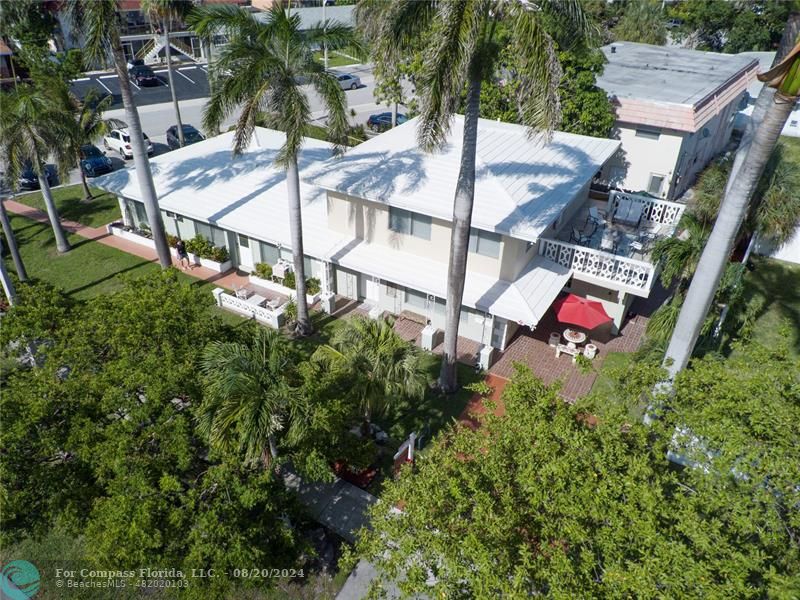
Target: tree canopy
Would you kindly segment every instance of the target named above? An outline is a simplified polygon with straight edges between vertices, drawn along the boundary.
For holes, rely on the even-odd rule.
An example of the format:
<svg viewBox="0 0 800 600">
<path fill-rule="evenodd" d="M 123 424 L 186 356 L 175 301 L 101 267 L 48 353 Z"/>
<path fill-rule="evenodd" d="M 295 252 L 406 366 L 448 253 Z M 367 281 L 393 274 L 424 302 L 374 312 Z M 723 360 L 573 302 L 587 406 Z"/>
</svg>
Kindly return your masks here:
<svg viewBox="0 0 800 600">
<path fill-rule="evenodd" d="M 56 525 L 84 538 L 89 564 L 151 566 L 158 560 L 186 568 L 235 568 L 244 565 L 283 568 L 295 565 L 300 545 L 286 515 L 296 514 L 281 481 L 263 470 L 248 467 L 237 452 L 224 453 L 209 449 L 195 427 L 203 392 L 197 370 L 198 360 L 207 341 L 237 336 L 210 313 L 211 297 L 192 286 L 179 283 L 173 270 L 133 281 L 120 293 L 93 299 L 92 304 L 42 306 L 45 302 L 22 286 L 21 303 L 4 317 L 4 341 L 10 340 L 33 320 L 39 344 L 40 367 L 13 371 L 7 380 L 0 402 L 4 427 L 0 435 L 4 456 L 1 464 L 3 541 L 17 540 L 23 535 L 41 535 Z M 229 578 L 194 580 L 196 597 L 225 596 Z"/>
<path fill-rule="evenodd" d="M 675 381 L 675 399 L 659 421 L 649 428 L 629 413 L 634 405 L 641 412 L 642 395 L 659 378 L 659 370 L 642 363 L 626 370 L 611 390 L 588 397 L 573 406 L 563 402 L 553 387 L 547 387 L 522 367 L 504 390 L 505 416 L 487 416 L 481 429 L 455 428 L 442 437 L 394 482 L 386 485 L 381 501 L 372 510 L 372 531 L 363 531 L 358 544 L 360 555 L 376 563 L 383 578 L 398 582 L 405 591 L 457 597 L 492 598 L 542 594 L 553 597 L 789 597 L 797 591 L 795 576 L 800 565 L 800 490 L 800 458 L 796 450 L 800 432 L 800 364 L 783 352 L 748 344 L 729 362 L 710 357 L 696 362 Z M 676 427 L 690 430 L 715 452 L 708 460 L 695 456 L 705 468 L 677 469 L 665 459 Z"/>
</svg>

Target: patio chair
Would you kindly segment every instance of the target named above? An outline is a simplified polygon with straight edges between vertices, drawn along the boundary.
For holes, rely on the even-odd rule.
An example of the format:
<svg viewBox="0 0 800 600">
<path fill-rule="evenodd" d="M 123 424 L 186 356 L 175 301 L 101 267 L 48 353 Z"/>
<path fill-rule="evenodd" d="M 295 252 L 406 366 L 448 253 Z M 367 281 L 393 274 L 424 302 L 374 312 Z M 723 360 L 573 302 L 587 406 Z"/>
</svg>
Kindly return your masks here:
<svg viewBox="0 0 800 600">
<path fill-rule="evenodd" d="M 582 245 L 588 245 L 591 240 L 590 236 L 585 235 L 581 232 L 575 227 L 573 226 L 569 241 Z"/>
<path fill-rule="evenodd" d="M 589 208 L 589 216 L 587 222 L 591 222 L 595 224 L 595 226 L 601 225 L 605 225 L 606 221 L 604 217 L 600 215 L 598 208 L 593 206 Z"/>
<path fill-rule="evenodd" d="M 549 338 L 549 346 L 556 348 L 561 342 L 561 334 L 558 332 L 551 332 Z"/>
</svg>

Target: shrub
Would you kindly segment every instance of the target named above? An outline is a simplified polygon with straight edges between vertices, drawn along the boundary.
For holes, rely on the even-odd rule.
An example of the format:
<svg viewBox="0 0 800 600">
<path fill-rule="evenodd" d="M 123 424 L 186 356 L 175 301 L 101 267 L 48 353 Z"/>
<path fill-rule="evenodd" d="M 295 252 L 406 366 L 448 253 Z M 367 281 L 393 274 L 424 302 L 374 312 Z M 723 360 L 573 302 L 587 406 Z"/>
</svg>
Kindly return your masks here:
<svg viewBox="0 0 800 600">
<path fill-rule="evenodd" d="M 297 305 L 294 297 L 290 297 L 289 301 L 284 305 L 284 315 L 287 322 L 289 324 L 293 323 L 297 317 Z"/>
<path fill-rule="evenodd" d="M 170 247 L 175 248 L 179 239 L 178 237 L 168 233 L 167 232 L 166 236 L 168 244 Z"/>
<path fill-rule="evenodd" d="M 229 253 L 226 247 L 215 247 L 212 242 L 203 236 L 198 234 L 193 238 L 186 242 L 186 246 L 187 252 L 194 254 L 202 258 L 222 263 L 228 260 Z"/>
<path fill-rule="evenodd" d="M 252 272 L 253 275 L 259 277 L 259 278 L 268 280 L 271 279 L 273 270 L 272 271 L 272 266 L 267 263 L 257 263 L 254 268 Z"/>
<path fill-rule="evenodd" d="M 295 289 L 296 285 L 295 272 L 291 271 L 286 274 L 283 281 L 283 285 L 291 289 Z"/>
<path fill-rule="evenodd" d="M 306 293 L 309 295 L 314 295 L 320 292 L 321 286 L 321 281 L 317 278 L 310 278 L 306 280 Z"/>
</svg>

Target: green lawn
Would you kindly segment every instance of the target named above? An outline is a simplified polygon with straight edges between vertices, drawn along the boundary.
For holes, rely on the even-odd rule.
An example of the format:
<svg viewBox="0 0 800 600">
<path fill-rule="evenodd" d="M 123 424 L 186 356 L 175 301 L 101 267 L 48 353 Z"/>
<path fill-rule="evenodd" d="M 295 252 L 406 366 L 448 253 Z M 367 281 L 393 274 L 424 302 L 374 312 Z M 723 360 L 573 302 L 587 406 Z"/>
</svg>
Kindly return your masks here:
<svg viewBox="0 0 800 600">
<path fill-rule="evenodd" d="M 77 299 L 84 300 L 103 294 L 112 293 L 123 286 L 125 279 L 139 277 L 159 269 L 157 264 L 99 243 L 86 240 L 76 235 L 68 234 L 68 239 L 74 248 L 62 256 L 57 252 L 51 228 L 48 224 L 39 223 L 20 216 L 10 215 L 11 223 L 16 235 L 22 257 L 30 277 L 50 283 Z M 234 314 L 214 307 L 213 311 L 229 324 L 237 325 L 247 322 Z M 215 285 L 179 272 L 180 278 L 202 289 L 207 289 L 209 294 Z M 15 272 L 9 256 L 7 260 L 8 270 Z"/>
<path fill-rule="evenodd" d="M 353 55 L 353 53 L 346 50 L 341 52 L 333 50 L 328 51 L 328 68 L 334 68 L 356 64 L 359 64 L 361 61 L 346 55 Z M 315 58 L 322 63 L 324 59 L 323 53 L 321 51 L 314 54 Z"/>
<path fill-rule="evenodd" d="M 800 265 L 764 258 L 757 257 L 753 261 L 755 269 L 746 273 L 744 280 L 744 303 L 756 307 L 752 332 L 753 338 L 766 345 L 775 345 L 783 340 L 788 342 L 790 351 L 800 356 Z M 800 142 L 797 146 L 800 152 Z"/>
<path fill-rule="evenodd" d="M 83 201 L 83 187 L 79 184 L 55 188 L 52 191 L 56 207 L 62 219 L 74 221 L 90 227 L 100 227 L 121 218 L 119 206 L 116 196 L 91 188 L 94 199 L 89 201 Z M 15 200 L 26 205 L 46 211 L 41 193 L 39 191 L 17 196 Z"/>
</svg>

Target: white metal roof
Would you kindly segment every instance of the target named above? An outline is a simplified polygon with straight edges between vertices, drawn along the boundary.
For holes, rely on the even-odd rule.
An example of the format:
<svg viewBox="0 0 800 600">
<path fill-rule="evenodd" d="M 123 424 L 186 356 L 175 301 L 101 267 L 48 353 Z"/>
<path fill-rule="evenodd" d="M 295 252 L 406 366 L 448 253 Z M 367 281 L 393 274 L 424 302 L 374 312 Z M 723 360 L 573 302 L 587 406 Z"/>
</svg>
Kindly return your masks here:
<svg viewBox="0 0 800 600">
<path fill-rule="evenodd" d="M 629 42 L 615 42 L 601 48 L 608 60 L 603 73 L 597 77 L 597 85 L 611 96 L 663 103 L 694 106 L 757 66 L 757 62 L 753 57 L 707 52 L 671 46 L 659 46 Z"/>
<path fill-rule="evenodd" d="M 233 133 L 226 133 L 153 158 L 150 162 L 161 209 L 170 211 L 257 239 L 291 247 L 286 184 L 283 170 L 274 164 L 275 157 L 285 138 L 282 132 L 257 127 L 252 146 L 239 157 L 232 156 Z M 356 239 L 328 228 L 326 195 L 323 190 L 301 182 L 304 250 L 309 255 L 386 280 L 444 298 L 446 294 L 447 262 L 424 257 Z M 532 326 L 536 325 L 564 285 L 570 274 L 569 269 L 536 255 L 515 282 L 504 281 L 472 271 L 468 272 L 463 301 L 465 305 Z M 142 200 L 134 169 L 122 169 L 94 179 L 93 186 L 135 200 Z M 330 144 L 307 138 L 300 160 L 301 175 L 331 156 Z"/>
<path fill-rule="evenodd" d="M 285 133 L 258 127 L 249 150 L 237 157 L 232 156 L 233 133 L 229 132 L 150 159 L 153 177 L 161 208 L 261 240 L 291 247 L 288 219 L 288 200 L 284 171 L 274 163 L 278 151 L 285 141 Z M 322 257 L 345 237 L 329 229 L 327 225 L 325 194 L 322 190 L 301 182 L 305 251 L 312 255 Z M 93 185 L 110 192 L 136 200 L 142 200 L 134 169 L 121 169 L 93 180 Z M 308 137 L 300 156 L 300 173 L 311 164 L 323 161 L 331 156 L 330 144 Z"/>
<path fill-rule="evenodd" d="M 620 141 L 555 132 L 549 144 L 530 138 L 523 126 L 480 119 L 478 132 L 475 200 L 473 218 L 474 227 L 532 241 L 537 240 L 619 147 Z M 441 152 L 427 154 L 418 147 L 416 136 L 418 119 L 413 119 L 351 149 L 342 157 L 334 158 L 306 172 L 306 180 L 327 189 L 451 221 L 454 192 L 459 171 L 463 132 L 463 116 L 457 115 L 454 119 L 448 144 Z"/>
</svg>

